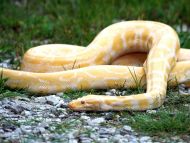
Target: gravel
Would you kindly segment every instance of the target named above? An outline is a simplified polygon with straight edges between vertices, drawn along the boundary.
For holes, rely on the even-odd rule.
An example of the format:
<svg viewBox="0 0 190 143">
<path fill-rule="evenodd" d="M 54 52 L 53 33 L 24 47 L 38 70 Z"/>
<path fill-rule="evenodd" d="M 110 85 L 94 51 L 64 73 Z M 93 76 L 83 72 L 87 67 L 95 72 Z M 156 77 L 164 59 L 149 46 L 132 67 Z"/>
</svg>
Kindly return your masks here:
<svg viewBox="0 0 190 143">
<path fill-rule="evenodd" d="M 111 126 L 108 122 L 113 120 L 111 115 L 113 114 L 112 112 L 106 113 L 102 113 L 96 114 L 99 116 L 94 116 L 93 113 L 77 112 L 73 112 L 67 108 L 63 107 L 57 106 L 60 102 L 65 104 L 67 102 L 61 98 L 57 95 L 51 95 L 42 97 L 18 98 L 5 98 L 1 100 L 0 113 L 1 111 L 0 117 L 5 123 L 0 125 L 0 141 L 14 142 L 18 142 L 22 141 L 31 142 L 52 141 L 56 140 L 61 142 L 78 143 L 78 142 L 85 143 L 97 142 L 100 143 L 107 143 L 111 142 L 122 143 L 133 141 L 151 141 L 151 138 L 141 136 L 134 132 L 130 126 L 126 125 L 119 127 Z M 115 115 L 114 120 L 119 121 L 120 116 Z"/>
<path fill-rule="evenodd" d="M 22 141 L 31 142 L 52 142 L 56 141 L 60 142 L 77 143 L 89 143 L 93 142 L 102 143 L 126 143 L 130 142 L 137 143 L 149 143 L 153 142 L 152 137 L 146 136 L 141 135 L 136 132 L 128 125 L 124 125 L 120 124 L 121 119 L 119 114 L 118 116 L 112 112 L 108 112 L 96 113 L 94 116 L 94 113 L 82 112 L 73 112 L 66 107 L 57 106 L 60 102 L 66 104 L 68 103 L 63 99 L 56 95 L 50 95 L 45 97 L 17 98 L 5 98 L 1 100 L 0 105 L 0 117 L 1 121 L 0 128 L 0 142 L 4 141 L 11 142 L 24 142 Z M 157 110 L 148 110 L 147 113 L 150 114 L 155 114 Z M 171 140 L 178 141 L 184 141 L 182 139 L 176 137 Z M 116 126 L 111 124 L 109 123 L 115 123 Z M 51 101 L 55 98 L 55 102 Z M 186 138 L 190 139 L 190 136 L 186 137 Z M 38 100 L 42 98 L 42 101 Z"/>
</svg>

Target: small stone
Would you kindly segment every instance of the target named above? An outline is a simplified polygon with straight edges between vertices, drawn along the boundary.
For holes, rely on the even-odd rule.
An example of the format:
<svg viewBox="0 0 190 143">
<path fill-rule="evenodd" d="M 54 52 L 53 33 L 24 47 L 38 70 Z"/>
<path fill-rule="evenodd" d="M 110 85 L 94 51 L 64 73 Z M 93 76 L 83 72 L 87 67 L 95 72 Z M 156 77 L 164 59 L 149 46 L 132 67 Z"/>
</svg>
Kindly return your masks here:
<svg viewBox="0 0 190 143">
<path fill-rule="evenodd" d="M 77 143 L 79 142 L 75 139 L 70 139 L 68 143 Z"/>
<path fill-rule="evenodd" d="M 2 129 L 0 129 L 0 134 L 3 134 L 4 132 L 4 130 Z"/>
<path fill-rule="evenodd" d="M 61 113 L 65 113 L 64 114 L 66 113 L 66 109 L 62 108 L 56 108 L 57 111 Z"/>
<path fill-rule="evenodd" d="M 109 142 L 108 138 L 98 138 L 96 141 L 99 143 L 109 143 Z"/>
<path fill-rule="evenodd" d="M 9 102 L 11 102 L 8 98 L 4 98 L 1 102 L 2 105 L 9 104 Z"/>
<path fill-rule="evenodd" d="M 151 138 L 148 136 L 144 136 L 142 137 L 138 140 L 142 143 L 146 143 L 151 141 Z"/>
<path fill-rule="evenodd" d="M 2 124 L 2 128 L 4 132 L 11 132 L 15 130 L 16 128 L 16 126 L 6 123 L 7 124 Z"/>
<path fill-rule="evenodd" d="M 48 125 L 47 121 L 44 121 L 38 124 L 39 127 L 44 127 L 42 128 L 48 129 L 49 127 L 49 123 Z"/>
<path fill-rule="evenodd" d="M 112 135 L 116 132 L 116 128 L 100 128 L 99 132 L 100 136 L 101 134 L 104 135 Z"/>
<path fill-rule="evenodd" d="M 100 118 L 96 118 L 91 120 L 88 120 L 87 123 L 92 126 L 96 126 L 100 124 L 105 122 L 105 119 L 101 117 Z"/>
<path fill-rule="evenodd" d="M 67 103 L 66 103 L 62 100 L 60 100 L 58 104 L 57 103 L 56 108 L 61 108 L 59 107 L 63 108 L 66 108 L 67 107 Z"/>
<path fill-rule="evenodd" d="M 53 95 L 49 95 L 51 96 L 47 96 L 46 99 L 48 104 L 53 105 L 57 105 L 61 99 L 60 97 Z"/>
<path fill-rule="evenodd" d="M 17 129 L 11 132 L 7 132 L 2 135 L 0 135 L 0 137 L 7 138 L 12 139 L 10 140 L 14 139 L 18 139 L 21 133 L 22 133 L 20 129 L 21 128 L 17 128 Z"/>
<path fill-rule="evenodd" d="M 94 140 L 96 140 L 98 136 L 98 133 L 93 131 L 92 133 L 91 131 L 89 137 L 93 139 Z M 90 127 L 92 128 L 91 125 Z M 90 129 L 90 128 L 89 127 L 89 129 Z"/>
<path fill-rule="evenodd" d="M 32 131 L 32 127 L 30 126 L 21 125 L 20 127 L 22 132 L 27 133 L 31 133 Z"/>
<path fill-rule="evenodd" d="M 124 128 L 123 129 L 127 131 L 132 131 L 132 128 L 130 126 L 126 125 L 122 127 Z"/>
<path fill-rule="evenodd" d="M 188 92 L 190 95 L 190 88 L 188 88 Z"/>
<path fill-rule="evenodd" d="M 122 91 L 121 95 L 123 96 L 126 95 L 127 91 Z"/>
<path fill-rule="evenodd" d="M 26 116 L 31 116 L 32 115 L 30 111 L 27 111 L 25 110 L 20 114 Z"/>
<path fill-rule="evenodd" d="M 45 132 L 46 131 L 45 128 L 41 127 L 36 127 L 35 129 L 34 127 L 33 133 L 37 134 L 37 133 L 41 134 Z"/>
<path fill-rule="evenodd" d="M 91 118 L 88 116 L 81 116 L 80 118 L 83 120 L 89 120 Z"/>
<path fill-rule="evenodd" d="M 69 139 L 73 139 L 78 136 L 79 132 L 78 130 L 72 130 L 74 131 L 70 131 L 67 135 L 67 136 Z"/>
<path fill-rule="evenodd" d="M 0 114 L 2 114 L 6 113 L 6 110 L 4 109 L 0 109 Z"/>
<path fill-rule="evenodd" d="M 46 97 L 36 97 L 34 100 L 34 102 L 38 103 L 42 103 L 42 104 L 46 103 Z"/>
<path fill-rule="evenodd" d="M 59 118 L 65 118 L 66 115 L 65 114 L 61 114 L 60 116 L 59 114 Z"/>
<path fill-rule="evenodd" d="M 109 92 L 105 92 L 105 95 L 111 96 L 115 95 L 113 93 Z"/>
<path fill-rule="evenodd" d="M 158 112 L 155 110 L 147 110 L 146 112 L 150 114 L 154 114 Z"/>
<path fill-rule="evenodd" d="M 61 122 L 61 119 L 57 118 L 53 119 L 53 122 Z"/>
<path fill-rule="evenodd" d="M 56 116 L 55 115 L 50 113 L 49 115 L 48 113 L 48 117 L 55 118 Z"/>
<path fill-rule="evenodd" d="M 11 67 L 10 63 L 11 59 L 6 59 L 8 60 L 4 60 L 4 61 L 0 63 L 0 67 L 7 68 L 11 68 Z"/>
<path fill-rule="evenodd" d="M 183 90 L 179 90 L 179 94 L 182 95 L 189 95 L 189 93 L 187 91 Z"/>
<path fill-rule="evenodd" d="M 3 107 L 7 109 L 8 109 L 12 112 L 16 114 L 20 114 L 24 109 L 25 108 L 21 108 L 23 107 L 18 105 L 12 104 L 8 104 Z"/>
<path fill-rule="evenodd" d="M 184 104 L 185 107 L 190 107 L 190 104 Z"/>
<path fill-rule="evenodd" d="M 108 91 L 114 94 L 118 91 L 116 89 L 112 89 Z"/>
<path fill-rule="evenodd" d="M 29 102 L 31 100 L 29 98 L 20 96 L 18 96 L 15 98 L 22 101 L 26 101 Z"/>
<path fill-rule="evenodd" d="M 122 135 L 118 134 L 112 137 L 113 142 L 117 142 L 117 143 L 124 137 Z"/>
</svg>

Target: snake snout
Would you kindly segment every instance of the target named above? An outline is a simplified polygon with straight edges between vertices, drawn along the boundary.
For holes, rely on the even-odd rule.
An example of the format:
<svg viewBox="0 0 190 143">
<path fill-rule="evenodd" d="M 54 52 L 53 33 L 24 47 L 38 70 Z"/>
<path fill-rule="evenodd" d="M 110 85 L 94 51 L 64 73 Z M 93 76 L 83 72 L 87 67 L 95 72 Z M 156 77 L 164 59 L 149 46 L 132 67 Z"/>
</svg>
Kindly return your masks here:
<svg viewBox="0 0 190 143">
<path fill-rule="evenodd" d="M 71 109 L 75 109 L 76 107 L 74 103 L 75 102 L 70 101 L 72 102 L 68 103 L 68 107 Z"/>
</svg>

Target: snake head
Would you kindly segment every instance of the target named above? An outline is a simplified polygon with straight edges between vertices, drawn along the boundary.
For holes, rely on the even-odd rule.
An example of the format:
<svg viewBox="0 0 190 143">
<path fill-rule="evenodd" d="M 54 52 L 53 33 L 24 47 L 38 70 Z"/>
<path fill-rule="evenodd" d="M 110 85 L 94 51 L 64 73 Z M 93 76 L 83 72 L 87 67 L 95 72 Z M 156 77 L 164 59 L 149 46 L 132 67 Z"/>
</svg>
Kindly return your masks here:
<svg viewBox="0 0 190 143">
<path fill-rule="evenodd" d="M 70 102 L 68 105 L 70 109 L 77 111 L 100 111 L 101 109 L 102 101 L 101 96 L 93 95 L 87 95 L 89 96 L 85 96 L 81 98 L 79 98 Z"/>
</svg>

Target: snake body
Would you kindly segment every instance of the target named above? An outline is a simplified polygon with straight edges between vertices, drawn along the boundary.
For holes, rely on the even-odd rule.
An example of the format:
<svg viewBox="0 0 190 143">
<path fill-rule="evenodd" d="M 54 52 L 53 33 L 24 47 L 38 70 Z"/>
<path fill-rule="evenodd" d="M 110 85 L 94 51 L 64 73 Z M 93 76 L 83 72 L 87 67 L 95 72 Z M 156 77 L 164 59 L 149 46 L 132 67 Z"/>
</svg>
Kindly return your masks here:
<svg viewBox="0 0 190 143">
<path fill-rule="evenodd" d="M 12 88 L 26 88 L 32 92 L 45 93 L 51 93 L 63 91 L 70 89 L 110 88 L 121 87 L 133 87 L 137 86 L 134 81 L 130 71 L 134 71 L 138 80 L 142 79 L 141 85 L 147 83 L 147 92 L 141 94 L 126 96 L 120 96 L 88 95 L 70 102 L 69 107 L 74 110 L 94 110 L 98 111 L 117 110 L 133 110 L 135 111 L 151 109 L 159 107 L 163 104 L 166 95 L 167 83 L 170 79 L 170 85 L 175 86 L 177 78 L 178 83 L 189 83 L 190 79 L 190 63 L 189 58 L 184 59 L 184 55 L 190 53 L 180 49 L 179 38 L 174 30 L 169 26 L 163 23 L 148 21 L 127 21 L 114 24 L 109 26 L 100 32 L 92 42 L 85 48 L 78 46 L 72 46 L 78 50 L 73 51 L 68 47 L 71 45 L 65 45 L 65 49 L 61 47 L 61 45 L 53 45 L 41 46 L 31 49 L 25 54 L 21 68 L 25 71 L 17 71 L 3 68 L 3 76 L 8 78 L 6 85 Z M 123 66 L 113 65 L 111 66 L 107 64 L 120 62 L 124 59 L 128 58 L 130 60 L 134 61 L 134 52 L 147 52 L 148 55 L 143 67 Z M 144 58 L 139 61 L 141 62 L 136 61 L 133 63 L 141 64 Z M 64 56 L 61 51 L 62 50 L 67 53 Z M 52 50 L 54 46 L 55 46 L 57 50 Z M 127 55 L 127 57 L 122 58 L 123 55 Z M 142 78 L 144 74 L 146 77 Z"/>
</svg>

